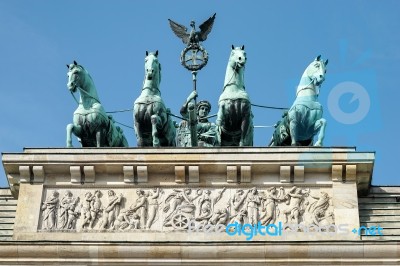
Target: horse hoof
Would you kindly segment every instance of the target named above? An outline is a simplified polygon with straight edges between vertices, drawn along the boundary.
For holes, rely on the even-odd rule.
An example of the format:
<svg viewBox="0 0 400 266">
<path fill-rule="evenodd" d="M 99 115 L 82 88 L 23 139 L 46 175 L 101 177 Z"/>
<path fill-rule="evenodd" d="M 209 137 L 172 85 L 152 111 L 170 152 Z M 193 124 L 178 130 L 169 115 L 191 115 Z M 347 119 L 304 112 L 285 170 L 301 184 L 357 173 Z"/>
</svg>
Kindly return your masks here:
<svg viewBox="0 0 400 266">
<path fill-rule="evenodd" d="M 153 147 L 160 147 L 160 142 L 158 141 L 153 141 Z"/>
<path fill-rule="evenodd" d="M 69 148 L 73 148 L 73 145 L 71 144 L 67 144 L 67 146 L 65 147 Z"/>
<path fill-rule="evenodd" d="M 319 147 L 323 146 L 322 143 L 323 142 L 317 141 L 314 145 L 314 146 Z"/>
</svg>

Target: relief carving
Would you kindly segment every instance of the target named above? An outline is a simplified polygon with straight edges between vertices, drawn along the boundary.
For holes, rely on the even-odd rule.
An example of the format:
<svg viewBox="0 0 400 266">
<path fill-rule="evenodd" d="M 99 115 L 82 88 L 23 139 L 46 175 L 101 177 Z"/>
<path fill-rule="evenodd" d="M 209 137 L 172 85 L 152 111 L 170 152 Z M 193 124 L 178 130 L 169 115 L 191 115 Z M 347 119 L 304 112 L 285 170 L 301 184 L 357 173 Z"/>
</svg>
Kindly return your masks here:
<svg viewBox="0 0 400 266">
<path fill-rule="evenodd" d="M 86 192 L 82 203 L 81 204 L 81 217 L 83 220 L 81 226 L 82 229 L 93 229 L 93 227 L 95 223 L 98 219 L 101 214 L 102 208 L 102 204 L 100 198 L 100 194 L 102 193 L 98 190 L 96 190 L 93 195 L 90 191 Z"/>
<path fill-rule="evenodd" d="M 59 201 L 58 196 L 58 192 L 54 190 L 55 191 L 52 191 L 50 196 L 42 203 L 42 205 L 41 209 L 43 213 L 43 221 L 42 226 L 43 224 L 43 229 L 48 230 L 53 230 L 57 228 L 57 209 Z"/>
<path fill-rule="evenodd" d="M 42 202 L 39 230 L 46 231 L 137 231 L 166 231 L 187 230 L 191 223 L 196 226 L 217 225 L 225 226 L 230 223 L 249 224 L 255 225 L 259 223 L 265 226 L 281 222 L 285 224 L 314 224 L 320 226 L 334 224 L 333 207 L 329 191 L 294 186 L 293 187 L 233 188 L 221 188 L 217 189 L 201 188 L 196 189 L 190 188 L 179 189 L 175 188 L 152 188 L 146 189 L 140 188 L 135 190 L 124 188 L 110 190 L 102 189 L 72 189 L 48 190 L 46 200 Z"/>
<path fill-rule="evenodd" d="M 328 212 L 329 207 L 331 206 L 330 199 L 329 195 L 325 192 L 321 191 L 319 196 L 314 196 L 310 194 L 310 198 L 311 197 L 317 200 L 311 204 L 310 205 L 308 209 L 308 210 L 311 215 L 312 219 L 312 223 L 319 226 L 329 224 L 333 224 L 334 222 L 334 215 L 332 210 Z"/>
<path fill-rule="evenodd" d="M 158 197 L 160 196 L 160 188 L 155 188 L 149 192 L 148 199 L 148 212 L 146 226 L 147 229 L 151 229 L 151 227 L 153 224 L 158 214 L 158 210 L 160 205 L 158 201 Z"/>
<path fill-rule="evenodd" d="M 159 188 L 155 188 L 149 191 L 145 191 L 142 189 L 137 189 L 136 192 L 137 198 L 134 204 L 133 204 L 127 209 L 122 211 L 118 217 L 114 225 L 114 229 L 120 230 L 141 229 L 145 230 L 150 229 L 153 224 L 158 218 L 159 209 L 160 205 L 158 201 L 161 191 Z"/>
<path fill-rule="evenodd" d="M 253 187 L 247 195 L 246 201 L 247 213 L 247 214 L 249 221 L 250 224 L 254 225 L 258 223 L 258 211 L 259 207 L 261 204 L 261 200 L 258 194 L 258 192 L 257 188 Z"/>
<path fill-rule="evenodd" d="M 100 229 L 113 229 L 114 227 L 114 222 L 119 214 L 120 208 L 120 204 L 123 197 L 121 193 L 118 197 L 114 191 L 115 190 L 108 190 L 108 202 L 104 209 L 103 214 L 103 219 L 101 223 L 100 224 Z"/>
<path fill-rule="evenodd" d="M 291 224 L 299 224 L 300 220 L 300 217 L 304 214 L 306 206 L 309 202 L 304 199 L 309 196 L 309 189 L 304 190 L 295 186 L 293 186 L 289 191 L 289 193 L 284 196 L 285 198 L 287 207 L 283 209 L 283 212 L 285 216 L 285 220 L 284 223 L 286 224 L 290 223 Z"/>
<path fill-rule="evenodd" d="M 203 194 L 201 189 L 196 190 L 196 195 L 192 196 L 192 188 L 186 188 L 182 190 L 176 189 L 165 199 L 165 207 L 162 209 L 165 214 L 165 218 L 162 226 L 168 227 L 172 226 L 176 229 L 184 229 L 188 228 L 189 222 L 194 217 L 194 213 L 196 209 L 196 205 L 192 202 Z"/>
<path fill-rule="evenodd" d="M 205 224 L 209 223 L 209 219 L 214 215 L 214 209 L 215 205 L 221 198 L 226 189 L 224 187 L 222 190 L 217 192 L 217 195 L 213 196 L 211 196 L 211 190 L 208 189 L 204 190 L 202 195 L 197 201 L 196 207 L 195 220 L 200 222 L 201 223 Z"/>
<path fill-rule="evenodd" d="M 90 229 L 93 229 L 95 224 L 99 219 L 103 210 L 102 204 L 100 198 L 101 194 L 100 190 L 96 190 L 94 193 L 94 197 L 91 199 L 90 206 L 91 217 L 90 218 Z"/>
<path fill-rule="evenodd" d="M 60 202 L 59 211 L 58 228 L 61 229 L 75 229 L 76 227 L 76 221 L 79 216 L 79 212 L 75 210 L 76 206 L 79 201 L 79 197 L 74 198 L 72 193 L 70 192 L 72 191 L 67 190 L 64 195 Z"/>
<path fill-rule="evenodd" d="M 266 193 L 263 194 L 262 199 L 262 208 L 260 220 L 262 225 L 265 225 L 274 224 L 276 220 L 277 216 L 277 203 L 281 201 L 281 197 L 284 192 L 283 188 L 279 189 L 279 193 L 275 187 L 273 187 L 266 190 Z"/>
</svg>

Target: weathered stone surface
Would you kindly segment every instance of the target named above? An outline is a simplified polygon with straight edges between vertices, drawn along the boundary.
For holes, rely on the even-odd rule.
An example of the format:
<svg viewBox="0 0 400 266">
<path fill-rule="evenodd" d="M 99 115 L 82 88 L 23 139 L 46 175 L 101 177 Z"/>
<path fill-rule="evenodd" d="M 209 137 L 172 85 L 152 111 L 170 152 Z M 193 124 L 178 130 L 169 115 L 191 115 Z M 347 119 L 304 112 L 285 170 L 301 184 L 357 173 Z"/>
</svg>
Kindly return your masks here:
<svg viewBox="0 0 400 266">
<path fill-rule="evenodd" d="M 7 264 L 17 263 L 56 264 L 68 263 L 127 264 L 205 265 L 210 264 L 226 265 L 245 264 L 253 265 L 278 264 L 356 264 L 397 263 L 400 252 L 396 244 L 385 243 L 386 247 L 362 241 L 357 234 L 322 234 L 306 233 L 304 225 L 347 224 L 349 230 L 360 226 L 357 191 L 368 191 L 374 159 L 374 153 L 360 153 L 351 148 L 336 148 L 289 147 L 285 148 L 213 148 L 181 149 L 177 148 L 143 149 L 27 149 L 21 154 L 3 154 L 3 163 L 10 183 L 20 187 L 16 218 L 13 226 L 14 240 L 13 245 L 0 243 L 0 263 Z M 263 226 L 282 223 L 293 223 L 299 225 L 299 230 L 287 231 L 291 227 L 285 227 L 285 235 L 277 236 L 256 234 L 248 242 L 245 235 L 228 235 L 225 230 L 221 233 L 187 232 L 187 221 L 192 218 L 195 226 L 203 225 L 253 224 L 259 221 Z M 362 223 L 367 224 L 382 212 L 374 207 L 383 203 L 362 201 L 369 206 L 360 213 L 371 216 Z M 395 239 L 398 229 L 388 229 Z M 43 176 L 43 183 L 36 183 L 36 176 Z M 397 211 L 393 205 L 390 213 L 397 216 Z M 374 239 L 385 239 L 380 236 Z"/>
<path fill-rule="evenodd" d="M 254 224 L 260 221 L 265 225 L 281 222 L 301 225 L 312 224 L 348 224 L 351 228 L 359 226 L 357 194 L 357 184 L 360 173 L 365 178 L 370 177 L 374 158 L 373 154 L 360 154 L 349 148 L 244 148 L 154 149 L 98 149 L 94 150 L 36 149 L 27 149 L 22 154 L 4 154 L 3 161 L 8 176 L 15 182 L 26 180 L 32 168 L 44 174 L 44 185 L 21 183 L 14 238 L 18 240 L 58 240 L 77 241 L 82 240 L 111 241 L 190 241 L 195 242 L 246 241 L 243 235 L 187 233 L 188 220 L 195 219 L 193 225 L 210 224 L 214 226 L 237 222 Z M 360 239 L 357 235 L 317 235 L 304 233 L 304 228 L 300 228 L 300 234 L 286 234 L 283 240 L 289 241 L 348 240 Z M 333 167 L 336 161 L 347 167 L 346 183 L 333 182 Z M 252 241 L 283 241 L 275 236 L 254 235 Z M 41 165 L 31 164 L 38 159 Z M 127 187 L 127 182 L 135 185 Z M 177 219 L 184 223 L 176 223 Z"/>
</svg>

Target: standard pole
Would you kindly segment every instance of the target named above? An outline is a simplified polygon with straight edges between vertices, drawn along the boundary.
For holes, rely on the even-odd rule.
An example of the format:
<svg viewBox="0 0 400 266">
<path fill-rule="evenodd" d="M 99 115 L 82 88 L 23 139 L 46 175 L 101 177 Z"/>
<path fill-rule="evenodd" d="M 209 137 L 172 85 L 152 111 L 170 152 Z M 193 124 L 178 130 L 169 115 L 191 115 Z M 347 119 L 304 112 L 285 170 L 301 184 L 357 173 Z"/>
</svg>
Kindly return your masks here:
<svg viewBox="0 0 400 266">
<path fill-rule="evenodd" d="M 191 145 L 192 147 L 196 147 L 198 146 L 197 133 L 197 116 L 196 112 L 197 102 L 197 96 L 194 100 L 194 104 L 190 104 L 188 105 L 189 113 L 188 111 L 189 117 L 189 124 L 191 139 Z M 192 71 L 193 89 L 195 91 L 197 91 L 197 71 Z"/>
<path fill-rule="evenodd" d="M 191 145 L 192 147 L 196 147 L 198 146 L 197 133 L 197 117 L 195 109 L 195 104 L 192 103 L 194 102 L 190 102 L 188 105 L 188 120 L 190 131 L 191 141 Z"/>
<path fill-rule="evenodd" d="M 197 91 L 197 71 L 192 71 L 193 86 L 193 90 L 196 91 Z M 195 98 L 195 105 L 197 105 L 197 98 Z"/>
</svg>

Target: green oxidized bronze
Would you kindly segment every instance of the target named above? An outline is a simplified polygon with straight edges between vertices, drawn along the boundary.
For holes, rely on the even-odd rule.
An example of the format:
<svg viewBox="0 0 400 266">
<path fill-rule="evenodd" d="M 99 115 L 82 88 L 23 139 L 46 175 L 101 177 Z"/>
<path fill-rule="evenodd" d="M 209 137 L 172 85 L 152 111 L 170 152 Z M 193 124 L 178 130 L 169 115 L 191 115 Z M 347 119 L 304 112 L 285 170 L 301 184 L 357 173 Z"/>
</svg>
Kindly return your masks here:
<svg viewBox="0 0 400 266">
<path fill-rule="evenodd" d="M 201 46 L 200 42 L 205 41 L 208 35 L 211 31 L 215 18 L 216 14 L 208 19 L 199 26 L 200 31 L 196 31 L 195 22 L 191 21 L 190 25 L 192 29 L 188 33 L 188 29 L 184 26 L 173 21 L 169 18 L 169 23 L 171 28 L 176 35 L 178 37 L 187 45 L 183 51 L 182 51 L 180 59 L 182 66 L 191 71 L 197 71 L 203 68 L 207 64 L 208 60 L 208 54 L 206 50 Z"/>
<path fill-rule="evenodd" d="M 78 90 L 80 94 L 80 98 L 77 109 L 75 111 L 73 117 L 73 123 L 67 125 L 67 136 L 66 143 L 67 147 L 72 147 L 72 141 L 71 137 L 72 133 L 77 136 L 83 147 L 127 147 L 128 144 L 122 129 L 118 126 L 116 126 L 112 116 L 107 115 L 99 99 L 95 85 L 91 77 L 85 68 L 74 61 L 74 64 L 67 65 L 68 69 L 68 83 L 67 85 L 72 95 Z"/>
<path fill-rule="evenodd" d="M 193 91 L 189 96 L 181 108 L 180 113 L 186 120 L 182 121 L 179 126 L 177 136 L 178 134 L 177 141 L 178 146 L 184 147 L 201 146 L 208 147 L 219 146 L 215 124 L 210 122 L 207 117 L 211 109 L 211 105 L 208 101 L 204 100 L 198 102 L 196 106 L 193 104 L 193 100 L 197 97 L 197 92 Z M 190 112 L 192 108 L 194 114 L 193 116 Z M 193 137 L 195 140 L 194 144 L 192 141 Z M 192 116 L 195 120 L 192 123 Z"/>
<path fill-rule="evenodd" d="M 244 70 L 247 58 L 244 46 L 235 48 L 232 44 L 232 49 L 227 67 L 223 91 L 219 99 L 219 108 L 216 123 L 218 130 L 218 135 L 221 146 L 253 146 L 253 125 L 250 99 L 245 89 L 244 80 Z"/>
<path fill-rule="evenodd" d="M 207 101 L 203 101 L 196 105 L 197 92 L 196 91 L 197 77 L 197 72 L 203 68 L 208 62 L 208 52 L 201 46 L 200 42 L 205 41 L 213 26 L 216 15 L 216 13 L 199 26 L 200 31 L 196 31 L 195 22 L 191 21 L 190 25 L 192 29 L 188 33 L 188 28 L 169 19 L 170 26 L 174 33 L 187 45 L 181 53 L 180 61 L 182 65 L 192 73 L 193 85 L 193 91 L 188 98 L 181 109 L 181 113 L 185 120 L 180 123 L 178 130 L 178 136 L 177 138 L 178 146 L 186 147 L 205 146 L 218 146 L 215 125 L 208 121 L 207 116 L 211 108 L 211 104 Z"/>
<path fill-rule="evenodd" d="M 269 146 L 286 146 L 290 145 L 295 146 L 307 146 L 312 145 L 314 136 L 318 133 L 318 137 L 314 146 L 322 146 L 325 134 L 326 120 L 322 118 L 323 112 L 322 105 L 318 102 L 319 88 L 325 79 L 326 69 L 329 60 L 322 61 L 319 55 L 305 70 L 297 87 L 296 98 L 290 110 L 284 113 L 282 120 L 277 123 L 275 131 Z"/>
<path fill-rule="evenodd" d="M 142 90 L 140 96 L 134 101 L 134 127 L 137 140 L 137 144 L 139 147 L 150 146 L 158 147 L 163 146 L 176 146 L 175 144 L 176 130 L 172 120 L 169 115 L 169 111 L 166 107 L 161 97 L 161 93 L 159 87 L 161 80 L 161 65 L 158 60 L 158 50 L 154 53 L 150 53 L 146 51 L 145 64 L 145 75 Z"/>
</svg>

